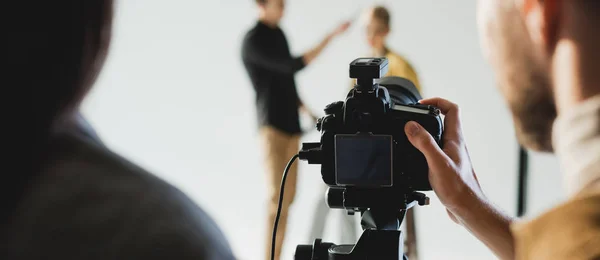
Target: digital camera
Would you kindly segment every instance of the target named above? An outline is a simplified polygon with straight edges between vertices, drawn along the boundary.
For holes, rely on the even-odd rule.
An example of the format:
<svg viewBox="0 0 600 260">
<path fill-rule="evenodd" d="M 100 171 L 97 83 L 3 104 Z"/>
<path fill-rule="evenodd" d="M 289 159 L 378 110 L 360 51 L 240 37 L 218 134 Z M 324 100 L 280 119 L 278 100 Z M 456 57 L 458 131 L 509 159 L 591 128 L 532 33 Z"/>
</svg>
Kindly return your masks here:
<svg viewBox="0 0 600 260">
<path fill-rule="evenodd" d="M 394 194 L 406 196 L 416 191 L 432 190 L 428 178 L 428 166 L 423 154 L 414 147 L 408 140 L 404 130 L 405 124 L 410 121 L 417 122 L 426 129 L 440 147 L 443 131 L 439 108 L 418 104 L 421 97 L 414 84 L 409 80 L 398 77 L 381 77 L 387 73 L 388 61 L 384 58 L 359 58 L 350 63 L 350 78 L 356 79 L 356 85 L 348 94 L 345 101 L 340 101 L 329 104 L 325 109 L 326 115 L 318 120 L 316 126 L 321 134 L 320 143 L 303 143 L 299 158 L 311 164 L 321 164 L 321 174 L 324 182 L 329 186 L 328 203 L 330 207 L 351 209 L 370 208 L 377 205 L 383 207 Z"/>
</svg>

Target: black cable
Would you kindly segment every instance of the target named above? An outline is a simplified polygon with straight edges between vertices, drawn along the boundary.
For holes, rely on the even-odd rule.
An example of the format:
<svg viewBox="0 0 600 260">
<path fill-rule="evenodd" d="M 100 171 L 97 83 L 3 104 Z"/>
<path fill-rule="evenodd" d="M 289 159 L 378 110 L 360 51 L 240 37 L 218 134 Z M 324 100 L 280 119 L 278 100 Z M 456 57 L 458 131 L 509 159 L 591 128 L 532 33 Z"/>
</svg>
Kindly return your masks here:
<svg viewBox="0 0 600 260">
<path fill-rule="evenodd" d="M 517 216 L 520 217 L 524 215 L 526 211 L 527 201 L 527 190 L 528 184 L 527 186 L 528 174 L 528 154 L 526 150 L 521 146 L 519 147 L 518 178 L 518 183 L 517 206 Z"/>
<path fill-rule="evenodd" d="M 285 184 L 288 173 L 291 166 L 294 162 L 299 156 L 297 153 L 288 163 L 284 171 L 281 184 L 277 212 L 274 224 L 273 232 L 272 237 L 271 260 L 274 260 L 275 256 L 276 235 L 278 227 L 282 206 L 284 191 Z"/>
</svg>

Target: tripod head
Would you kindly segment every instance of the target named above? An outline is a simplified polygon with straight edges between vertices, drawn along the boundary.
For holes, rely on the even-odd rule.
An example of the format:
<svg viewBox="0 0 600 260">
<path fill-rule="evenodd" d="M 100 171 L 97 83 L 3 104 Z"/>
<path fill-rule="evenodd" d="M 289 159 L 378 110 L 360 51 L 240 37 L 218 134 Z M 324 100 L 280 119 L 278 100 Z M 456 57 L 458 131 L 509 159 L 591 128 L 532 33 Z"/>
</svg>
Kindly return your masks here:
<svg viewBox="0 0 600 260">
<path fill-rule="evenodd" d="M 353 213 L 353 208 L 361 212 L 361 224 L 363 231 L 361 236 L 356 244 L 342 245 L 338 245 L 324 242 L 320 239 L 316 239 L 312 245 L 298 245 L 296 249 L 295 260 L 353 260 L 357 259 L 366 260 L 372 259 L 385 260 L 405 260 L 409 259 L 404 255 L 402 232 L 399 230 L 407 210 L 416 205 L 425 205 L 429 204 L 429 198 L 422 193 L 416 192 L 406 195 L 401 206 L 395 207 L 378 207 L 365 209 L 360 207 L 360 201 L 357 201 L 362 193 L 369 194 L 367 191 L 348 189 L 349 188 L 340 189 L 330 188 L 328 191 L 328 203 L 331 208 L 344 208 L 349 210 L 349 213 Z M 337 202 L 340 198 L 349 200 L 341 200 L 349 204 L 342 205 L 336 204 L 332 205 L 332 202 Z M 381 196 L 386 194 L 371 194 L 371 196 Z"/>
<path fill-rule="evenodd" d="M 407 192 L 403 190 L 388 188 L 369 188 L 347 187 L 329 187 L 327 191 L 327 203 L 329 208 L 336 209 L 346 209 L 350 215 L 356 212 L 364 212 L 370 209 L 390 209 L 394 211 L 405 211 L 416 204 L 425 205 L 429 205 L 429 198 L 421 192 Z"/>
</svg>

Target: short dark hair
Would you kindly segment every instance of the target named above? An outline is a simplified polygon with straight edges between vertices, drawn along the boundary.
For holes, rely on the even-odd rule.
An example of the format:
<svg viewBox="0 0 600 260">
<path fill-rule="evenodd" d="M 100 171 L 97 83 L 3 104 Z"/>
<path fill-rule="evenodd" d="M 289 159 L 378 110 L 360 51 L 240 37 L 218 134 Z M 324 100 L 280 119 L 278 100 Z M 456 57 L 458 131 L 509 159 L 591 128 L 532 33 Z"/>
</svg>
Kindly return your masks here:
<svg viewBox="0 0 600 260">
<path fill-rule="evenodd" d="M 599 1 L 598 1 L 578 0 L 580 1 L 575 1 L 576 5 L 585 12 L 589 13 L 586 18 L 590 18 L 592 20 L 597 20 L 598 16 L 597 13 L 600 9 L 600 1 Z"/>
<path fill-rule="evenodd" d="M 267 0 L 255 0 L 256 3 L 260 5 L 266 4 L 267 2 Z"/>
<path fill-rule="evenodd" d="M 12 22 L 4 33 L 9 52 L 1 61 L 5 68 L 9 67 L 11 71 L 3 81 L 19 93 L 6 98 L 18 104 L 11 113 L 29 124 L 12 126 L 16 145 L 4 148 L 11 153 L 7 159 L 9 165 L 3 165 L 6 173 L 10 169 L 11 180 L 0 185 L 0 204 L 4 209 L 0 216 L 0 225 L 10 215 L 30 181 L 51 162 L 47 162 L 51 139 L 62 124 L 71 119 L 99 72 L 105 57 L 110 37 L 113 0 L 62 0 L 60 1 L 38 1 L 34 4 L 17 1 L 12 11 L 19 19 Z"/>
<path fill-rule="evenodd" d="M 375 6 L 372 10 L 372 17 L 380 21 L 381 22 L 388 28 L 390 27 L 390 14 L 388 10 L 388 9 L 383 6 Z"/>
</svg>

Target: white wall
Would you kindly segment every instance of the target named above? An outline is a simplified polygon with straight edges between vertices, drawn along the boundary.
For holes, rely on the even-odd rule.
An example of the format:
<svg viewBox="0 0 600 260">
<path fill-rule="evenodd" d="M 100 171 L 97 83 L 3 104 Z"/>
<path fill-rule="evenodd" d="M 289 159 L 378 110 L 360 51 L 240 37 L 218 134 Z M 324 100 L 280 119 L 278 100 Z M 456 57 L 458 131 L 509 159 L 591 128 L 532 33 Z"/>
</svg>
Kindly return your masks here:
<svg viewBox="0 0 600 260">
<path fill-rule="evenodd" d="M 193 1 L 128 0 L 118 2 L 113 41 L 109 58 L 99 81 L 84 105 L 83 111 L 102 137 L 111 148 L 184 190 L 214 217 L 226 234 L 240 259 L 262 259 L 265 224 L 265 179 L 262 171 L 254 118 L 253 93 L 240 61 L 240 42 L 245 31 L 254 24 L 254 0 Z M 476 170 L 487 195 L 500 207 L 514 215 L 516 192 L 517 148 L 509 115 L 494 87 L 493 75 L 480 54 L 477 39 L 473 1 L 396 0 L 384 2 L 392 11 L 394 28 L 388 45 L 410 59 L 420 74 L 427 96 L 442 96 L 460 104 L 470 153 Z M 300 94 L 314 111 L 321 112 L 325 104 L 343 97 L 348 86 L 347 63 L 366 51 L 362 30 L 356 25 L 350 32 L 333 43 L 315 64 L 302 71 L 297 77 Z M 314 44 L 338 23 L 374 1 L 344 0 L 288 0 L 286 17 L 282 26 L 286 32 L 293 51 L 299 54 Z M 432 205 L 418 209 L 418 227 L 422 259 L 493 259 L 493 255 L 466 231 L 449 220 L 432 193 Z M 296 244 L 307 242 L 314 201 L 322 194 L 318 167 L 301 164 L 298 196 L 292 214 L 290 231 L 284 253 L 290 260 Z M 533 181 L 530 201 L 533 212 L 537 213 L 554 204 L 563 194 L 556 162 L 550 155 L 536 156 L 532 160 Z M 318 140 L 318 134 L 313 131 L 304 140 Z M 324 238 L 336 239 L 330 234 Z"/>
</svg>

